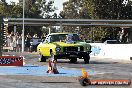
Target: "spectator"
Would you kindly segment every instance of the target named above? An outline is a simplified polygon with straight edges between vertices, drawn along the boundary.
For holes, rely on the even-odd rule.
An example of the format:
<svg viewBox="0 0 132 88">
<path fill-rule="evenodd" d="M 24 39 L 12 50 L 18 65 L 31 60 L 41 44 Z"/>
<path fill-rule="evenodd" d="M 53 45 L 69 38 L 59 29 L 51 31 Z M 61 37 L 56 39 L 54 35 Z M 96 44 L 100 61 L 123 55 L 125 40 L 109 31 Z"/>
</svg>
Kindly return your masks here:
<svg viewBox="0 0 132 88">
<path fill-rule="evenodd" d="M 22 42 L 22 37 L 18 32 L 17 37 L 17 51 L 20 52 L 21 52 Z"/>
<path fill-rule="evenodd" d="M 16 35 L 12 32 L 11 31 L 10 38 L 10 46 L 12 47 L 13 51 L 16 51 Z"/>
<path fill-rule="evenodd" d="M 26 35 L 25 44 L 26 42 L 25 47 L 27 52 L 28 51 L 29 53 L 30 49 L 30 41 L 31 37 L 29 33 Z"/>
<path fill-rule="evenodd" d="M 9 37 L 10 41 L 10 46 L 13 50 L 13 39 L 14 33 L 12 31 Z"/>
<path fill-rule="evenodd" d="M 13 39 L 13 51 L 16 51 L 16 43 L 17 45 L 16 40 L 17 39 L 16 36 L 17 38 L 16 34 L 14 34 Z"/>
<path fill-rule="evenodd" d="M 7 36 L 7 47 L 10 47 L 11 40 L 10 37 L 11 37 L 9 33 Z"/>
<path fill-rule="evenodd" d="M 33 38 L 38 38 L 37 34 L 34 34 Z"/>
</svg>

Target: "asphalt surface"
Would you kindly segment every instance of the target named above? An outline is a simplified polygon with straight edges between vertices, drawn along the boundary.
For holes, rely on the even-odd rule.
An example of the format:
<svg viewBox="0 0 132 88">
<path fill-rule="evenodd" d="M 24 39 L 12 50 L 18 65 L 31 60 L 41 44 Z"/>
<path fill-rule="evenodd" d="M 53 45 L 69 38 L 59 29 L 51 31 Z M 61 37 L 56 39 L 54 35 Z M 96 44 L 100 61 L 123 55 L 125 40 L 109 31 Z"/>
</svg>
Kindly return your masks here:
<svg viewBox="0 0 132 88">
<path fill-rule="evenodd" d="M 73 64 L 69 63 L 69 60 L 58 60 L 57 65 L 59 67 L 65 68 L 68 69 L 76 69 L 81 70 L 79 69 L 83 68 L 88 71 L 92 71 L 96 73 L 95 75 L 89 75 L 89 77 L 91 80 L 98 79 L 132 79 L 132 71 L 131 66 L 132 68 L 132 62 L 130 61 L 124 61 L 114 60 L 106 58 L 105 59 L 97 58 L 91 58 L 90 64 L 84 64 L 83 60 L 78 60 L 78 63 Z M 15 75 L 0 75 L 0 88 L 82 88 L 84 87 L 80 85 L 78 81 L 78 77 L 56 76 L 39 76 Z M 17 53 L 13 52 L 15 53 L 4 53 L 2 54 L 15 55 L 21 55 L 25 57 L 25 60 L 26 64 L 31 64 L 37 66 L 43 66 L 48 64 L 46 63 L 48 62 L 44 63 L 38 61 L 39 55 L 36 53 Z M 93 85 L 94 86 L 86 86 L 86 88 L 132 88 L 132 85 L 128 86 L 126 85 L 122 86 L 118 85 L 118 86 L 111 85 L 111 86 L 109 85 L 105 86 L 107 85 L 100 86 L 102 85 L 97 86 Z"/>
</svg>

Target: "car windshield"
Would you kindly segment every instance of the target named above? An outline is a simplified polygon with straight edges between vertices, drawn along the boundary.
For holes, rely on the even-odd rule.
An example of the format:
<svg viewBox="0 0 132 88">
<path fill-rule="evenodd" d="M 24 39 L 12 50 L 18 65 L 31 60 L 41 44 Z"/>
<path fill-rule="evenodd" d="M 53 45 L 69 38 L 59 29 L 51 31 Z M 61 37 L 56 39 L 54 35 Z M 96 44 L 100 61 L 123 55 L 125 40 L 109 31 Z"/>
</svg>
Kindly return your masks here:
<svg viewBox="0 0 132 88">
<path fill-rule="evenodd" d="M 81 41 L 78 35 L 76 34 L 57 34 L 55 35 L 50 35 L 50 42 L 56 42 L 61 41 L 65 41 L 66 37 L 69 35 L 71 36 L 73 42 L 74 41 Z"/>
</svg>

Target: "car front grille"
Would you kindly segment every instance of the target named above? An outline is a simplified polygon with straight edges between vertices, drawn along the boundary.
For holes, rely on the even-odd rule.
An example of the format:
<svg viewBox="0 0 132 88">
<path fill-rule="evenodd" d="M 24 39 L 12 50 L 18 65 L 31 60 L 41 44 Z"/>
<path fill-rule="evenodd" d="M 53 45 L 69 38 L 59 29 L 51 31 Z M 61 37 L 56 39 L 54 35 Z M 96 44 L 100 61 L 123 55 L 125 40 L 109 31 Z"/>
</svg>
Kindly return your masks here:
<svg viewBox="0 0 132 88">
<path fill-rule="evenodd" d="M 77 47 L 64 47 L 63 50 L 64 52 L 69 51 L 83 51 L 83 46 L 79 46 Z M 77 48 L 80 47 L 80 49 Z"/>
</svg>

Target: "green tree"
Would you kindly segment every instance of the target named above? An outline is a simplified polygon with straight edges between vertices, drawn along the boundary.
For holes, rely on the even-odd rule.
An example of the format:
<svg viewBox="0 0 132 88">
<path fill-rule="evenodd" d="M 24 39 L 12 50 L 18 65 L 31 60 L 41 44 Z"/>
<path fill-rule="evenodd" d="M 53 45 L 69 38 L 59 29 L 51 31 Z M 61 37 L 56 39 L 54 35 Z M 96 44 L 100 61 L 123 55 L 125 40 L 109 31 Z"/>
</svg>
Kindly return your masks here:
<svg viewBox="0 0 132 88">
<path fill-rule="evenodd" d="M 63 11 L 60 12 L 60 16 L 63 18 L 72 18 L 76 19 L 74 18 L 89 19 L 131 19 L 132 17 L 132 2 L 128 0 L 128 2 L 125 2 L 125 0 L 69 0 L 69 1 L 64 3 L 63 5 L 64 7 Z M 112 27 L 106 27 L 108 28 L 100 27 L 80 27 L 80 28 L 82 32 L 80 33 L 87 34 L 88 37 L 90 33 L 91 34 L 95 34 L 93 35 L 95 36 L 91 35 L 91 39 L 92 38 L 96 40 L 100 40 L 102 39 L 98 39 L 103 37 L 105 37 L 103 38 L 108 37 L 114 39 L 116 39 L 118 35 L 117 35 L 120 30 L 120 28 Z M 99 34 L 97 33 L 101 33 L 101 35 Z M 85 29 L 87 30 L 84 30 Z M 109 30 L 106 30 L 107 29 Z M 102 34 L 103 33 L 105 34 Z"/>
<path fill-rule="evenodd" d="M 54 1 L 48 1 L 48 2 L 45 0 L 36 0 L 36 6 L 38 6 L 38 8 L 41 12 L 41 14 L 40 15 L 44 18 L 52 18 L 52 14 L 50 13 L 53 13 L 56 9 L 57 8 L 53 6 Z"/>
<path fill-rule="evenodd" d="M 78 19 L 93 19 L 98 17 L 95 15 L 95 5 L 94 0 L 70 0 L 67 2 L 63 3 L 63 9 L 64 7 L 63 11 L 60 12 L 61 19 L 62 18 L 69 18 L 73 19 L 71 18 L 75 19 L 77 18 Z M 101 33 L 107 34 L 103 32 L 107 32 L 106 31 L 102 32 L 103 30 L 102 31 L 100 27 L 93 27 L 79 26 L 79 31 L 81 32 L 78 32 L 82 35 L 84 35 L 84 39 L 92 39 L 101 40 L 98 38 L 102 38 L 102 36 L 105 36 Z M 65 27 L 65 29 L 64 27 L 65 31 L 75 32 L 76 28 L 75 26 L 73 27 Z M 102 34 L 95 34 L 97 33 L 101 32 L 100 33 Z M 94 35 L 94 36 L 92 35 L 93 33 Z M 97 30 L 98 29 L 100 30 Z"/>
<path fill-rule="evenodd" d="M 54 6 L 53 8 L 53 3 L 55 2 L 51 1 L 47 2 L 46 0 L 25 0 L 25 18 L 57 18 L 55 12 L 53 15 L 49 13 L 53 13 L 54 12 L 56 8 Z M 20 3 L 16 4 L 15 2 L 10 2 L 12 3 L 8 4 L 7 3 L 3 1 L 4 2 L 0 2 L 0 13 L 1 13 L 0 15 L 4 17 L 17 18 L 22 18 L 23 14 L 22 16 L 23 12 L 23 0 L 20 0 Z M 37 33 L 39 33 L 37 34 L 41 33 L 42 28 L 41 26 L 37 27 L 28 26 L 27 28 L 27 26 L 24 28 L 29 30 L 25 30 L 25 34 L 27 34 L 29 32 L 32 34 Z M 17 26 L 17 31 L 19 31 L 21 33 L 22 26 Z M 11 27 L 9 27 L 10 31 L 13 30 L 13 27 L 9 26 Z"/>
<path fill-rule="evenodd" d="M 99 19 L 132 19 L 132 3 L 131 1 L 125 2 L 125 0 L 95 0 L 95 9 L 96 15 L 97 15 Z M 112 39 L 116 39 L 118 36 L 118 34 L 121 29 L 122 28 L 108 28 L 106 29 L 110 29 L 112 30 L 107 30 L 107 36 L 111 37 Z M 129 31 L 128 29 L 127 32 L 125 31 L 127 33 L 123 33 L 125 36 Z M 124 39 L 128 39 L 126 38 L 121 38 Z M 122 40 L 125 41 L 127 40 Z"/>
</svg>

